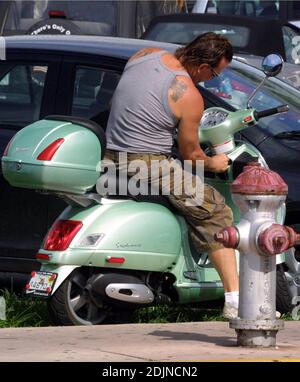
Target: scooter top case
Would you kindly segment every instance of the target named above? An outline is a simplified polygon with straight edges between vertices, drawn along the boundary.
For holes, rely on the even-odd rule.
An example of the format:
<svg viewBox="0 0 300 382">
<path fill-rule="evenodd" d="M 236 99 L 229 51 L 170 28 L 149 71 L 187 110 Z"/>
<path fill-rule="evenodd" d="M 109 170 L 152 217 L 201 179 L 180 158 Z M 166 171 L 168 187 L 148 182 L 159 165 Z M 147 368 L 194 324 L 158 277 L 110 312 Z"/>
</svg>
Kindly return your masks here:
<svg viewBox="0 0 300 382">
<path fill-rule="evenodd" d="M 101 163 L 105 150 L 106 143 L 105 134 L 101 127 L 94 122 L 82 118 L 66 116 L 50 116 L 25 127 L 14 136 L 7 147 L 2 158 L 2 171 L 5 178 L 12 186 L 33 189 L 78 194 L 83 194 L 93 188 L 100 175 Z"/>
</svg>

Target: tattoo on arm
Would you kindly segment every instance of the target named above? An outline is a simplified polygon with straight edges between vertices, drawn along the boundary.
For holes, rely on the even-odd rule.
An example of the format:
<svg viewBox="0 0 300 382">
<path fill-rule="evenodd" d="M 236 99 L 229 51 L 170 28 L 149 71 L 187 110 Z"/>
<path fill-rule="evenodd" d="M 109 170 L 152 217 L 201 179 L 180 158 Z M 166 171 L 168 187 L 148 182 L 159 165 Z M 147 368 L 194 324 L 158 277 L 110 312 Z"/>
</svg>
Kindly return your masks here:
<svg viewBox="0 0 300 382">
<path fill-rule="evenodd" d="M 178 101 L 183 95 L 187 89 L 188 87 L 186 83 L 176 78 L 172 81 L 172 83 L 170 88 L 172 91 L 171 97 L 174 102 Z"/>
</svg>

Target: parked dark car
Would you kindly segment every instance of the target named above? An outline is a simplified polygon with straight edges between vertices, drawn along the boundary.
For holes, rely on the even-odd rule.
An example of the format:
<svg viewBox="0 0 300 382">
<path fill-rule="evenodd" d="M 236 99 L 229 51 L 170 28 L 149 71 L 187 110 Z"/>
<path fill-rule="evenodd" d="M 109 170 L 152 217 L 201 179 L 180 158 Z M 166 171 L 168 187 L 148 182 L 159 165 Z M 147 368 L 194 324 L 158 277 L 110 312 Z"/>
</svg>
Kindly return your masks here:
<svg viewBox="0 0 300 382">
<path fill-rule="evenodd" d="M 241 16 L 227 16 L 212 14 L 175 14 L 169 15 L 159 16 L 153 19 L 142 38 L 150 40 L 167 42 L 181 44 L 186 44 L 200 34 L 211 31 L 223 35 L 228 38 L 234 48 L 234 54 L 250 54 L 262 56 L 275 52 L 279 53 L 285 61 L 296 64 L 300 63 L 300 47 L 298 47 L 300 40 L 300 29 L 288 21 L 284 22 L 274 19 L 269 19 Z"/>
<path fill-rule="evenodd" d="M 6 38 L 7 52 L 7 61 L 0 61 L 0 154 L 2 155 L 11 137 L 24 126 L 51 114 L 79 116 L 94 120 L 105 128 L 109 112 L 110 101 L 126 62 L 133 53 L 146 46 L 157 46 L 170 51 L 176 50 L 176 45 L 147 41 L 104 37 L 76 36 L 65 37 L 55 36 L 22 36 Z M 300 196 L 298 191 L 300 187 L 300 91 L 276 78 L 270 80 L 266 86 L 258 92 L 253 104 L 259 111 L 282 104 L 290 104 L 290 112 L 266 118 L 258 125 L 239 134 L 237 138 L 247 140 L 260 149 L 270 167 L 281 174 L 289 185 L 289 195 L 287 205 L 287 223 L 300 227 Z M 14 275 L 28 274 L 32 269 L 39 269 L 34 257 L 48 229 L 66 205 L 60 200 L 50 195 L 42 195 L 33 191 L 10 187 L 0 173 L 0 275 L 8 278 Z M 204 99 L 206 107 L 219 106 L 232 110 L 236 108 L 245 107 L 247 98 L 263 77 L 262 71 L 243 63 L 234 60 L 219 78 L 198 85 Z M 294 260 L 294 268 L 299 265 L 298 260 Z"/>
</svg>

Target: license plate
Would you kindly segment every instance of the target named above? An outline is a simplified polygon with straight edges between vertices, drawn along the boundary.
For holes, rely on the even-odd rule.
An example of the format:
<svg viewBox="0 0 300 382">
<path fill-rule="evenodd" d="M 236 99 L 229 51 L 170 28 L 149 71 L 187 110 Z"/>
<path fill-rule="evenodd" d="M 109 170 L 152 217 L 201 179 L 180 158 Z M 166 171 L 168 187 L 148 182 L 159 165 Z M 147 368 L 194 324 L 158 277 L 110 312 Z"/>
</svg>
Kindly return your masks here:
<svg viewBox="0 0 300 382">
<path fill-rule="evenodd" d="M 31 294 L 41 296 L 47 296 L 51 295 L 53 288 L 54 285 L 57 278 L 57 274 L 55 273 L 38 271 L 40 272 L 33 272 L 32 276 L 29 282 L 26 286 L 26 294 Z"/>
</svg>

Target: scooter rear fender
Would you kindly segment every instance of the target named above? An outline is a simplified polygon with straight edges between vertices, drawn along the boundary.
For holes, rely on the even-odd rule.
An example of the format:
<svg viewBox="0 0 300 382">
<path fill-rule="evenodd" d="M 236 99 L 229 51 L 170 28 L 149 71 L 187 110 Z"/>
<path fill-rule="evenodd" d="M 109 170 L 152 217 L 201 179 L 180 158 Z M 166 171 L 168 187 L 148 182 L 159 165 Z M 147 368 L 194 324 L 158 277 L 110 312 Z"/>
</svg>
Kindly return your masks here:
<svg viewBox="0 0 300 382">
<path fill-rule="evenodd" d="M 75 269 L 79 267 L 80 266 L 74 265 L 61 265 L 61 266 L 49 264 L 43 264 L 41 268 L 41 271 L 56 273 L 57 275 L 54 286 L 52 290 L 51 295 L 53 295 L 56 291 L 67 278 L 74 270 Z"/>
<path fill-rule="evenodd" d="M 130 200 L 124 200 L 117 203 L 113 201 L 107 204 L 99 204 L 87 208 L 69 207 L 60 215 L 59 219 L 80 221 L 84 224 L 65 251 L 47 251 L 41 248 L 40 253 L 49 255 L 49 259 L 43 262 L 49 264 L 72 265 L 138 270 L 142 271 L 167 272 L 175 265 L 181 252 L 182 242 L 182 236 L 181 227 L 177 216 L 167 208 L 159 204 L 146 202 L 138 202 Z"/>
</svg>

